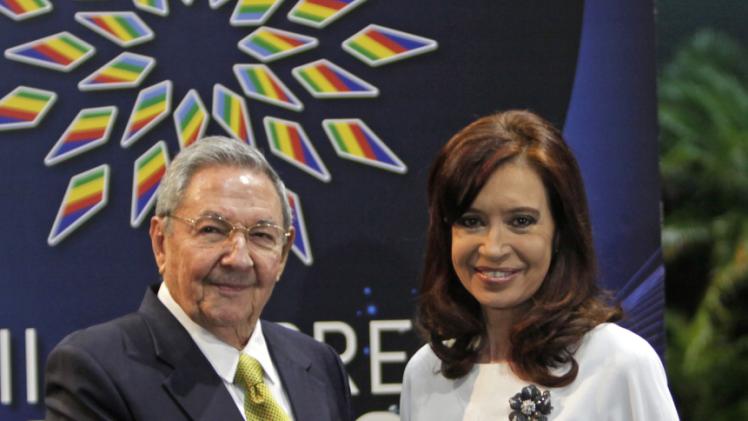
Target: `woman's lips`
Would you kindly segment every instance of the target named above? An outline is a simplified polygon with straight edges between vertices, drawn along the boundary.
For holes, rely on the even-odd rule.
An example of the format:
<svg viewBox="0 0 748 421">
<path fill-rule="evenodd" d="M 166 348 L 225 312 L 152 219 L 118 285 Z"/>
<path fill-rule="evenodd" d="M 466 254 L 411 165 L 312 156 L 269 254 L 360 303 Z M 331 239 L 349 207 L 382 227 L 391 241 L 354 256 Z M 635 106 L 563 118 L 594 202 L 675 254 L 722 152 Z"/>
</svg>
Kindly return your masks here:
<svg viewBox="0 0 748 421">
<path fill-rule="evenodd" d="M 476 267 L 475 271 L 479 278 L 485 282 L 492 283 L 496 283 L 500 284 L 509 282 L 513 277 L 521 271 L 519 269 L 497 268 Z"/>
</svg>

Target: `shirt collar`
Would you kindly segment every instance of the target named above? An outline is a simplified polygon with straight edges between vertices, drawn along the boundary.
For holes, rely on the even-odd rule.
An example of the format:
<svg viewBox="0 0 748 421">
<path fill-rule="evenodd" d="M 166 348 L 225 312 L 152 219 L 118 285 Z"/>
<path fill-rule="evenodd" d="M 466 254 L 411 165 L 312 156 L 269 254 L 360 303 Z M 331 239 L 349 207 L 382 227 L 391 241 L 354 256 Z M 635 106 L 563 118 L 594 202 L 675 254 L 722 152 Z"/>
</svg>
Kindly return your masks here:
<svg viewBox="0 0 748 421">
<path fill-rule="evenodd" d="M 159 299 L 170 312 L 187 331 L 190 336 L 221 378 L 229 384 L 233 383 L 238 364 L 240 351 L 219 339 L 209 331 L 193 321 L 173 298 L 165 282 L 162 282 L 157 295 Z M 262 330 L 262 323 L 258 320 L 249 339 L 242 352 L 258 360 L 265 373 L 266 380 L 273 384 L 279 384 L 280 379 L 272 361 Z"/>
</svg>

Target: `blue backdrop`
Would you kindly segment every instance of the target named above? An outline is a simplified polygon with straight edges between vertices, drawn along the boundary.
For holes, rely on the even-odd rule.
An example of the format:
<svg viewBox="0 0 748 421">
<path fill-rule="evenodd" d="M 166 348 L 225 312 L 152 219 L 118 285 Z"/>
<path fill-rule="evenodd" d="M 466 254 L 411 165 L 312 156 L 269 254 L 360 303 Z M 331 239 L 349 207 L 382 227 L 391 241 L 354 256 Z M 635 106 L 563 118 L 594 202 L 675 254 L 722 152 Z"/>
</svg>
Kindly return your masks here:
<svg viewBox="0 0 748 421">
<path fill-rule="evenodd" d="M 0 131 L 0 194 L 4 232 L 0 240 L 0 419 L 26 420 L 42 417 L 43 364 L 50 349 L 69 332 L 135 310 L 147 285 L 158 281 L 145 225 L 133 229 L 130 225 L 134 161 L 162 139 L 172 157 L 180 149 L 171 114 L 126 148 L 119 145 L 140 90 L 165 80 L 172 81 L 172 110 L 194 88 L 211 113 L 213 85 L 219 83 L 245 99 L 253 138 L 300 200 L 310 252 L 293 255 L 264 317 L 288 323 L 335 346 L 344 356 L 356 393 L 354 404 L 357 415 L 390 409 L 397 403 L 404 363 L 420 344 L 410 325 L 421 263 L 426 218 L 425 179 L 432 157 L 452 133 L 479 116 L 505 108 L 531 108 L 561 127 L 579 158 L 587 186 L 603 285 L 616 291 L 630 315 L 624 323 L 641 334 L 662 353 L 663 269 L 660 254 L 659 186 L 657 168 L 653 3 L 649 0 L 522 2 L 483 0 L 439 3 L 425 8 L 422 2 L 366 0 L 323 27 L 310 26 L 288 17 L 297 2 L 283 1 L 263 25 L 316 38 L 316 47 L 266 63 L 305 107 L 299 112 L 245 96 L 231 66 L 238 63 L 256 64 L 260 61 L 237 46 L 258 27 L 230 25 L 235 0 L 214 9 L 200 0 L 189 6 L 174 0 L 166 17 L 145 12 L 126 1 L 56 1 L 50 11 L 19 21 L 0 15 L 0 46 L 7 54 L 0 62 L 0 98 L 22 85 L 57 93 L 57 99 L 34 127 Z M 46 243 L 72 177 L 102 164 L 109 165 L 108 201 L 54 247 Z M 329 118 L 360 118 L 408 168 L 402 174 L 340 157 L 320 122 Z M 341 44 L 371 23 L 436 41 L 436 49 L 374 67 L 345 50 Z M 44 159 L 82 108 L 116 106 L 119 111 L 106 144 L 46 167 Z M 68 73 L 15 60 L 7 50 L 65 30 L 94 47 L 96 52 Z M 293 69 L 323 57 L 377 88 L 378 95 L 366 98 L 316 98 L 293 74 Z M 267 115 L 299 123 L 331 176 L 326 183 L 272 152 L 262 121 Z M 138 86 L 119 90 L 81 91 L 78 83 L 124 51 L 155 58 L 155 66 Z M 134 11 L 155 36 L 138 45 L 121 46 L 75 20 L 77 11 Z M 227 134 L 213 117 L 205 134 Z M 0 0 L 0 8 L 10 8 L 11 0 Z"/>
</svg>

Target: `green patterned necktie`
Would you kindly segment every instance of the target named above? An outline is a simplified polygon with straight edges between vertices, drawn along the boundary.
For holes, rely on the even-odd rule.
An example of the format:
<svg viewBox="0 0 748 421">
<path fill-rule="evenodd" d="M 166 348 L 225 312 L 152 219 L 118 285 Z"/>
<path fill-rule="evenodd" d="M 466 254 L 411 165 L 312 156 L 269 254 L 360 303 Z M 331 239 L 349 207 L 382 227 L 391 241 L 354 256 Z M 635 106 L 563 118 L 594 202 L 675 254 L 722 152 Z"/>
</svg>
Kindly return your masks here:
<svg viewBox="0 0 748 421">
<path fill-rule="evenodd" d="M 254 358 L 241 352 L 234 383 L 241 384 L 245 387 L 245 392 L 244 409 L 247 421 L 290 421 L 289 417 L 278 403 L 274 400 L 268 386 L 264 383 L 263 370 L 261 364 Z"/>
</svg>

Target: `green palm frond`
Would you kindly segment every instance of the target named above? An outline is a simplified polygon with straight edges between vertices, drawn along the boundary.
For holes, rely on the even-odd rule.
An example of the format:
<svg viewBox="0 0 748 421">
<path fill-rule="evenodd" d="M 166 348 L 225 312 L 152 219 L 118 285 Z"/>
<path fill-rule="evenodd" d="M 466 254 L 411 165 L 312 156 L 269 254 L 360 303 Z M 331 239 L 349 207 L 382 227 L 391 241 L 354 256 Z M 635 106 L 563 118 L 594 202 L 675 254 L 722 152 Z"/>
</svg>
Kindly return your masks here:
<svg viewBox="0 0 748 421">
<path fill-rule="evenodd" d="M 685 44 L 662 73 L 658 89 L 661 138 L 660 160 L 665 211 L 662 241 L 666 265 L 669 273 L 683 273 L 670 265 L 689 263 L 696 259 L 708 265 L 704 293 L 692 317 L 672 309 L 667 311 L 668 350 L 668 371 L 683 419 L 748 419 L 748 397 L 743 391 L 744 378 L 748 375 L 748 338 L 743 334 L 748 314 L 742 303 L 743 295 L 748 295 L 748 52 L 727 36 L 711 31 L 701 31 Z M 668 279 L 670 286 L 679 281 Z"/>
</svg>

